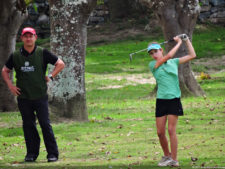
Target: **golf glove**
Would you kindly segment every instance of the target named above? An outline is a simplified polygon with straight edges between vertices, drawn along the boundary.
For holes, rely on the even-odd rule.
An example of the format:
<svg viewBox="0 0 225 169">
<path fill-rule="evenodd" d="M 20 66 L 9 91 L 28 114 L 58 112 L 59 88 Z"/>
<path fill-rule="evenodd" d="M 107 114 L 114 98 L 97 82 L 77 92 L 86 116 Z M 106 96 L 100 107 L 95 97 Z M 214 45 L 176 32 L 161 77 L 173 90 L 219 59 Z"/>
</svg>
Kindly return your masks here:
<svg viewBox="0 0 225 169">
<path fill-rule="evenodd" d="M 185 41 L 188 40 L 188 36 L 185 34 L 181 34 L 177 36 L 181 38 L 181 39 Z"/>
</svg>

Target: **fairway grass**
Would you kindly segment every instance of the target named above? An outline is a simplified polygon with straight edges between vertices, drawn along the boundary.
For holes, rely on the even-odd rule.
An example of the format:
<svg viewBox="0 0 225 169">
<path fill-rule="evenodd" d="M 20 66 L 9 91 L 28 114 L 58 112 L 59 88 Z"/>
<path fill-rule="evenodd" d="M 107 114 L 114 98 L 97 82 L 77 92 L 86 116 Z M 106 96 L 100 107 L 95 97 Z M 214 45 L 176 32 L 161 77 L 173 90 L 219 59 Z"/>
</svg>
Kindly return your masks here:
<svg viewBox="0 0 225 169">
<path fill-rule="evenodd" d="M 0 139 L 1 143 L 0 150 L 0 165 L 3 168 L 102 168 L 158 168 L 156 163 L 160 160 L 162 153 L 156 133 L 154 112 L 155 106 L 155 99 L 148 94 L 155 86 L 148 84 L 130 85 L 114 89 L 93 89 L 88 85 L 93 85 L 91 82 L 86 84 L 91 91 L 87 90 L 87 101 L 89 116 L 89 122 L 81 123 L 70 121 L 59 123 L 53 123 L 53 127 L 58 143 L 60 155 L 59 161 L 55 163 L 47 163 L 45 147 L 42 140 L 40 154 L 36 163 L 23 163 L 24 156 L 26 152 L 21 124 L 21 118 L 18 112 L 12 113 L 0 113 Z M 224 145 L 225 135 L 224 131 L 225 123 L 225 89 L 224 85 L 225 73 L 213 75 L 212 79 L 199 81 L 206 93 L 208 97 L 194 97 L 182 98 L 185 115 L 179 118 L 179 123 L 177 129 L 177 134 L 179 142 L 178 153 L 178 157 L 181 168 L 208 167 L 225 167 L 225 152 Z M 197 159 L 194 163 L 191 159 Z M 118 81 L 119 85 L 122 82 Z"/>
</svg>

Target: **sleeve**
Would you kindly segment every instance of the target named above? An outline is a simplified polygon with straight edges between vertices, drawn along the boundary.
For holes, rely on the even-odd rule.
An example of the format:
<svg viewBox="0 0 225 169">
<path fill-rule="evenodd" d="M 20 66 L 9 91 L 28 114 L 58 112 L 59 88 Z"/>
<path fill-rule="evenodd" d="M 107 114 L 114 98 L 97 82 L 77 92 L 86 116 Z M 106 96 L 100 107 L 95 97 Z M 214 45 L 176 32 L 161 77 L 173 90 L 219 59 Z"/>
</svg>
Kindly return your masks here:
<svg viewBox="0 0 225 169">
<path fill-rule="evenodd" d="M 14 66 L 13 65 L 13 54 L 11 54 L 8 59 L 5 65 L 8 69 L 12 70 Z"/>
<path fill-rule="evenodd" d="M 178 66 L 179 64 L 179 58 L 174 58 L 173 60 L 176 65 Z"/>
<path fill-rule="evenodd" d="M 156 62 L 155 61 L 151 61 L 149 64 L 150 71 L 152 72 L 156 69 L 154 67 Z"/>
<path fill-rule="evenodd" d="M 50 64 L 55 65 L 56 61 L 57 63 L 58 57 L 53 54 L 46 49 L 44 49 L 43 52 L 43 56 L 44 62 L 46 65 L 50 63 Z"/>
</svg>

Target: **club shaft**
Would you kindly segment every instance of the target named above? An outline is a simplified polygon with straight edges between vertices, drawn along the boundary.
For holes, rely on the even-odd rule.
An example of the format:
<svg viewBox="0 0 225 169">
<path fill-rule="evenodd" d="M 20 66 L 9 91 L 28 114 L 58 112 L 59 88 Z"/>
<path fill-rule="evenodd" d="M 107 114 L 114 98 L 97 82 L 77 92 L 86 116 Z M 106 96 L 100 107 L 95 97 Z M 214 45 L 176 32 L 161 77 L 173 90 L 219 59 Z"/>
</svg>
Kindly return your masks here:
<svg viewBox="0 0 225 169">
<path fill-rule="evenodd" d="M 147 50 L 147 48 L 140 50 L 136 52 L 129 54 L 131 55 L 141 52 Z"/>
<path fill-rule="evenodd" d="M 133 55 L 140 52 L 145 51 L 148 49 L 146 48 L 141 50 L 140 50 L 130 54 L 130 61 L 132 61 L 132 55 Z M 175 41 L 173 40 L 175 39 L 170 39 L 170 40 L 162 42 L 161 44 L 160 42 L 160 45 L 165 44 L 171 42 Z M 183 39 L 187 37 L 187 35 L 185 34 L 179 34 L 181 35 L 177 35 L 182 39 Z"/>
<path fill-rule="evenodd" d="M 170 40 L 160 43 L 160 45 L 167 43 L 175 41 L 173 40 L 175 39 L 170 39 Z"/>
<path fill-rule="evenodd" d="M 140 52 L 145 51 L 148 49 L 146 48 L 141 50 L 140 50 L 130 54 L 131 57 L 133 55 Z M 160 45 L 170 42 L 175 41 L 172 39 L 161 43 L 160 44 Z"/>
</svg>

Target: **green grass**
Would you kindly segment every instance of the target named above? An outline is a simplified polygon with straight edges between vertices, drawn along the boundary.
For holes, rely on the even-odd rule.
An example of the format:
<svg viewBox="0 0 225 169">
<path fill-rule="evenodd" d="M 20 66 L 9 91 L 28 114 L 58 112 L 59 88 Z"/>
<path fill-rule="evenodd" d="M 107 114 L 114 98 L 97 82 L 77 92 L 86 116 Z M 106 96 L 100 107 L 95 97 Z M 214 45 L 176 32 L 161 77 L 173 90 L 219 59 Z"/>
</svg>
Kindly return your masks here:
<svg viewBox="0 0 225 169">
<path fill-rule="evenodd" d="M 0 138 L 1 144 L 0 149 L 1 155 L 0 166 L 7 168 L 15 167 L 28 168 L 54 168 L 52 167 L 61 168 L 65 167 L 78 168 L 146 168 L 156 168 L 157 162 L 162 154 L 158 141 L 156 133 L 154 112 L 155 106 L 155 99 L 148 97 L 149 92 L 153 89 L 154 85 L 145 84 L 134 86 L 130 85 L 117 89 L 93 89 L 87 90 L 87 102 L 90 122 L 83 123 L 69 122 L 53 124 L 54 131 L 57 138 L 60 154 L 60 158 L 59 162 L 50 164 L 46 163 L 46 152 L 42 141 L 40 154 L 36 163 L 28 164 L 22 163 L 26 151 L 21 126 L 21 118 L 18 112 L 12 113 L 1 113 L 0 116 Z M 224 85 L 225 73 L 214 74 L 210 80 L 199 81 L 201 85 L 207 94 L 207 98 L 197 97 L 198 98 L 190 97 L 182 99 L 185 115 L 180 118 L 177 130 L 179 142 L 178 154 L 178 158 L 183 168 L 189 168 L 192 166 L 199 166 L 204 165 L 208 167 L 218 166 L 225 167 L 224 158 L 225 154 L 224 143 L 225 136 L 224 131 L 225 119 L 224 105 L 225 89 Z M 199 158 L 194 165 L 191 160 L 191 157 Z M 87 83 L 87 88 L 89 88 L 92 83 Z"/>
<path fill-rule="evenodd" d="M 155 98 L 149 94 L 154 88 L 154 84 L 139 82 L 153 78 L 147 66 L 150 59 L 145 52 L 135 55 L 131 64 L 129 61 L 129 53 L 145 48 L 149 41 L 156 40 L 160 41 L 163 40 L 152 37 L 147 37 L 146 39 L 137 41 L 129 40 L 103 45 L 88 46 L 87 50 L 86 65 L 86 90 L 87 104 L 89 116 L 89 122 L 79 123 L 71 121 L 67 121 L 60 123 L 53 123 L 53 129 L 56 136 L 60 154 L 60 158 L 58 162 L 54 163 L 47 163 L 45 147 L 42 138 L 40 153 L 36 163 L 23 163 L 23 161 L 26 151 L 23 135 L 21 117 L 19 112 L 4 113 L 0 113 L 0 168 L 56 168 L 109 169 L 107 168 L 120 169 L 151 169 L 158 168 L 156 165 L 162 154 L 156 133 L 155 120 L 154 114 L 155 108 Z M 225 78 L 225 72 L 211 74 L 211 79 L 198 81 L 206 93 L 207 97 L 187 97 L 182 99 L 185 115 L 179 118 L 179 123 L 177 129 L 177 134 L 179 142 L 178 153 L 178 158 L 182 169 L 196 167 L 200 168 L 204 166 L 208 168 L 225 167 L 225 152 L 224 145 L 225 135 L 224 131 L 225 123 L 225 88 L 224 84 Z M 209 30 L 206 30 L 193 37 L 194 45 L 199 44 L 194 40 L 204 39 Z M 214 53 L 216 57 L 221 51 L 217 49 Z M 191 157 L 198 158 L 196 162 L 191 161 Z M 221 42 L 214 41 L 216 45 L 221 46 Z M 211 43 L 216 34 L 212 37 L 208 37 Z M 198 53 L 205 54 L 201 47 Z M 38 127 L 40 134 L 42 130 Z M 137 81 L 140 77 L 141 81 Z"/>
<path fill-rule="evenodd" d="M 198 58 L 211 57 L 209 58 L 214 57 L 224 55 L 225 49 L 225 31 L 224 27 L 214 26 L 207 25 L 204 27 L 200 26 L 196 26 L 196 28 L 193 37 L 193 45 L 195 48 Z"/>
<path fill-rule="evenodd" d="M 112 43 L 100 46 L 92 45 L 87 47 L 86 72 L 91 73 L 121 73 L 123 72 L 131 74 L 132 73 L 141 73 L 148 72 L 148 64 L 151 59 L 147 53 L 148 52 L 141 52 L 133 55 L 133 62 L 129 62 L 129 54 L 143 49 L 147 48 L 148 43 L 153 41 L 164 42 L 163 36 L 156 36 L 152 35 L 148 37 L 139 37 L 131 39 L 119 41 Z M 225 51 L 225 31 L 224 27 L 205 25 L 206 26 L 197 26 L 194 32 L 193 37 L 193 45 L 195 49 L 198 58 L 209 58 L 216 57 L 224 55 Z M 200 71 L 204 71 L 208 68 L 202 67 L 194 67 L 194 70 Z"/>
</svg>

